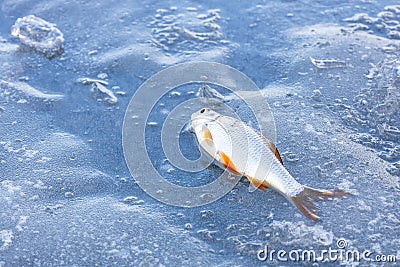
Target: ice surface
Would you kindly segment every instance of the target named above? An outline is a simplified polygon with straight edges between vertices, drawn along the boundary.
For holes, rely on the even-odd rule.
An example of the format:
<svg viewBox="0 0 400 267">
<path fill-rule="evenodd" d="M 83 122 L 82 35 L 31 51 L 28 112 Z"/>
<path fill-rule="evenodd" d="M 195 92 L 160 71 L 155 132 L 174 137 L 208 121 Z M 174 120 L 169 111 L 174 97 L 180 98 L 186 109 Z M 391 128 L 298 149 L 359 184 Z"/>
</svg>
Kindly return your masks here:
<svg viewBox="0 0 400 267">
<path fill-rule="evenodd" d="M 216 46 L 222 35 L 220 23 L 220 9 L 211 9 L 206 11 L 206 13 L 199 13 L 198 8 L 188 8 L 182 13 L 180 13 L 178 8 L 171 8 L 169 9 L 158 9 L 153 21 L 149 22 L 152 28 L 153 37 L 152 42 L 161 48 L 166 51 L 181 51 L 179 52 L 194 50 L 193 48 L 200 49 L 210 46 Z"/>
<path fill-rule="evenodd" d="M 4 98 L 9 97 L 23 99 L 25 98 L 46 101 L 55 101 L 63 99 L 63 95 L 55 94 L 50 94 L 44 93 L 41 91 L 23 82 L 9 82 L 2 80 L 0 80 L 0 91 Z"/>
<path fill-rule="evenodd" d="M 351 5 L 338 1 L 262 1 L 257 4 L 247 1 L 198 2 L 194 1 L 81 1 L 3 0 L 0 7 L 0 266 L 111 266 L 204 266 L 313 265 L 309 263 L 258 262 L 257 251 L 267 245 L 273 249 L 336 249 L 338 238 L 346 238 L 350 247 L 377 253 L 400 255 L 400 210 L 398 205 L 400 168 L 399 66 L 400 44 L 397 36 L 400 11 L 397 1 L 352 1 Z M 151 198 L 136 185 L 124 162 L 121 140 L 122 122 L 129 100 L 144 81 L 159 71 L 173 64 L 195 60 L 209 60 L 225 63 L 245 73 L 260 87 L 272 110 L 277 128 L 277 144 L 287 169 L 300 182 L 316 188 L 341 188 L 354 194 L 348 198 L 317 202 L 322 220 L 316 224 L 307 220 L 281 196 L 271 190 L 248 192 L 248 181 L 244 178 L 223 198 L 206 206 L 188 209 L 165 205 Z M 180 103 L 194 97 L 201 84 L 190 84 L 171 90 L 156 103 L 146 126 L 146 142 L 154 165 L 169 181 L 187 186 L 194 186 L 212 181 L 221 173 L 217 167 L 210 167 L 200 173 L 185 173 L 166 161 L 159 138 L 164 119 Z M 217 86 L 207 84 L 224 96 L 222 102 L 241 114 L 248 124 L 257 125 L 237 96 Z M 17 19 L 34 14 L 35 18 L 19 20 L 21 41 L 28 40 L 28 47 L 39 53 L 20 53 L 10 29 Z M 190 133 L 182 133 L 181 147 L 188 157 L 196 158 L 195 142 Z M 317 68 L 309 58 L 320 60 L 335 60 L 345 63 L 345 68 Z M 358 265 L 358 262 L 313 263 L 317 266 Z M 112 94 L 119 100 L 112 105 L 107 105 L 107 97 L 113 102 Z M 39 32 L 39 42 L 32 37 Z M 39 16 L 52 23 L 39 21 Z M 89 92 L 94 83 L 96 92 Z M 62 46 L 66 51 L 59 57 Z M 256 97 L 250 93 L 245 98 Z"/>
<path fill-rule="evenodd" d="M 376 17 L 370 15 L 366 13 L 358 13 L 351 17 L 344 19 L 344 21 L 349 22 L 353 22 L 349 25 L 353 31 L 362 30 L 373 32 L 379 35 L 383 34 L 392 39 L 400 39 L 400 18 L 399 5 L 388 5 L 383 8 L 384 10 L 376 14 Z"/>
</svg>

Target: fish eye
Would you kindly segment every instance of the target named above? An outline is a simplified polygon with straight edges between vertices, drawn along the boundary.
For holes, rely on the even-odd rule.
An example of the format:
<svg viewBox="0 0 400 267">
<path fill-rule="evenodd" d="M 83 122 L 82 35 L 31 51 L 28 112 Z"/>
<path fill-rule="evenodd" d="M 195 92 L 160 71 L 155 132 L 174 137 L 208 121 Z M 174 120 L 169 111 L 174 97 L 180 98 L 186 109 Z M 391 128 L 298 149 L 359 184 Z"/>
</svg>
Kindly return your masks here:
<svg viewBox="0 0 400 267">
<path fill-rule="evenodd" d="M 200 113 L 203 113 L 209 110 L 206 108 L 204 108 L 200 110 Z"/>
</svg>

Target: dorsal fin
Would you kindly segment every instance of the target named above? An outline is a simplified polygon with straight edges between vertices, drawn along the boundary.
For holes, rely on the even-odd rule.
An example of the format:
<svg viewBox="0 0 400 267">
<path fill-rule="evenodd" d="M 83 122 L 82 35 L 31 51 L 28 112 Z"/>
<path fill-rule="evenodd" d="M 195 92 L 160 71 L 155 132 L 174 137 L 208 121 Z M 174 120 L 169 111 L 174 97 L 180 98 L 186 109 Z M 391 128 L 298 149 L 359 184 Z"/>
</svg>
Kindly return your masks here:
<svg viewBox="0 0 400 267">
<path fill-rule="evenodd" d="M 282 165 L 283 165 L 283 161 L 278 150 L 275 145 L 271 142 L 270 143 L 270 148 L 272 152 L 274 152 L 275 155 Z"/>
<path fill-rule="evenodd" d="M 283 166 L 283 162 L 279 152 L 275 145 L 267 138 L 265 136 L 261 135 L 263 138 L 265 142 L 273 153 L 274 153 L 276 157 L 280 162 Z"/>
</svg>

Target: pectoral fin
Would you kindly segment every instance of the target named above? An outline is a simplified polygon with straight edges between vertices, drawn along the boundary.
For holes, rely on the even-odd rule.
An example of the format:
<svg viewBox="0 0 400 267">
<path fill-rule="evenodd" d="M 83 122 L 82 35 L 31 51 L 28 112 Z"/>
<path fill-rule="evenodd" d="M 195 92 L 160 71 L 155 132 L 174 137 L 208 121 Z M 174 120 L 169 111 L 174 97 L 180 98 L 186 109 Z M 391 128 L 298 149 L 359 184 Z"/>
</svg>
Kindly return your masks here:
<svg viewBox="0 0 400 267">
<path fill-rule="evenodd" d="M 218 155 L 220 156 L 221 162 L 225 169 L 226 169 L 232 173 L 238 175 L 242 175 L 237 169 L 233 162 L 231 160 L 224 152 L 220 151 L 217 151 Z"/>
<path fill-rule="evenodd" d="M 212 135 L 210 131 L 207 127 L 208 126 L 203 125 L 202 130 L 203 134 L 203 138 L 206 142 L 207 144 L 211 146 L 213 144 L 213 140 Z"/>
</svg>

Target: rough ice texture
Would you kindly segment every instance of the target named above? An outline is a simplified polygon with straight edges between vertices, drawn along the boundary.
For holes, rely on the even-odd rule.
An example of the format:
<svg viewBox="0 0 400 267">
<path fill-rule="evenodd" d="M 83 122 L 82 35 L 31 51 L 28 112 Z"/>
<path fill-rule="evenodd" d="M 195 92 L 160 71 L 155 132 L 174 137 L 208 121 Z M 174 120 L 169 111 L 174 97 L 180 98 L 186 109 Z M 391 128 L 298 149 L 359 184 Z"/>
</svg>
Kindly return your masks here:
<svg viewBox="0 0 400 267">
<path fill-rule="evenodd" d="M 61 100 L 63 97 L 63 95 L 57 94 L 51 94 L 45 93 L 23 82 L 10 82 L 0 79 L 0 96 L 5 98 L 9 96 L 18 100 L 27 98 L 32 99 L 47 101 L 52 101 Z"/>
<path fill-rule="evenodd" d="M 362 11 L 376 18 L 382 1 L 354 1 L 354 5 L 341 4 L 337 1 L 265 1 L 263 7 L 247 1 L 222 1 L 177 3 L 175 11 L 169 7 L 169 1 L 83 1 L 3 0 L 1 4 L 0 25 L 0 69 L 0 79 L 7 82 L 0 86 L 0 233 L 0 266 L 51 266 L 55 265 L 82 266 L 104 265 L 137 266 L 249 266 L 358 265 L 351 262 L 320 263 L 292 262 L 259 262 L 256 253 L 266 245 L 275 250 L 337 249 L 336 243 L 339 238 L 345 238 L 352 248 L 400 256 L 400 207 L 398 203 L 400 192 L 396 186 L 400 173 L 399 141 L 398 132 L 400 118 L 396 101 L 399 90 L 399 40 L 390 38 L 369 24 L 371 31 L 353 30 L 344 19 Z M 322 220 L 315 224 L 305 218 L 280 195 L 270 190 L 248 193 L 248 182 L 244 179 L 222 199 L 203 207 L 187 209 L 165 205 L 154 200 L 135 184 L 123 159 L 121 135 L 122 119 L 131 97 L 142 83 L 160 70 L 173 64 L 194 60 L 211 60 L 227 64 L 243 72 L 262 88 L 276 120 L 279 149 L 291 174 L 301 183 L 318 188 L 341 188 L 354 194 L 349 198 L 317 202 Z M 63 60 L 47 60 L 43 57 L 21 57 L 8 41 L 9 27 L 21 14 L 34 14 L 57 23 L 72 42 L 68 43 L 68 56 Z M 146 127 L 147 144 L 159 172 L 173 183 L 184 181 L 186 186 L 199 185 L 218 176 L 219 168 L 211 167 L 199 173 L 167 172 L 172 167 L 162 164 L 165 156 L 156 144 L 165 118 L 174 107 L 194 96 L 199 84 L 172 89 L 181 95 L 167 94 L 156 104 L 150 122 L 157 124 Z M 151 25 L 160 8 L 166 9 L 178 26 L 194 32 L 207 32 L 200 15 L 211 9 L 220 8 L 218 23 L 223 37 L 202 41 L 181 35 L 165 50 L 151 42 L 152 38 L 161 42 L 161 33 L 152 33 L 153 28 L 163 30 L 163 25 Z M 113 84 L 126 89 L 126 97 L 118 96 L 118 104 L 106 106 L 89 92 L 90 88 L 75 82 L 78 77 L 93 77 L 105 71 L 108 75 L 106 87 L 116 93 Z M 317 68 L 310 61 L 309 56 L 318 59 L 334 59 L 346 62 L 346 68 Z M 218 86 L 209 85 L 231 99 L 223 103 L 241 111 L 241 102 Z M 193 157 L 195 142 L 188 133 L 179 145 Z M 44 93 L 63 93 L 63 100 L 47 102 L 48 98 L 24 86 L 28 85 Z M 198 11 L 187 11 L 183 5 L 196 5 Z M 221 43 L 221 38 L 227 39 L 232 45 Z M 173 35 L 176 31 L 168 32 L 167 25 L 163 33 Z"/>
<path fill-rule="evenodd" d="M 43 55 L 48 58 L 53 58 L 62 54 L 63 52 L 63 44 L 64 40 L 63 33 L 53 24 L 33 15 L 29 15 L 22 18 L 18 18 L 16 22 L 11 29 L 11 34 L 19 39 L 23 48 L 29 48 Z"/>
</svg>

